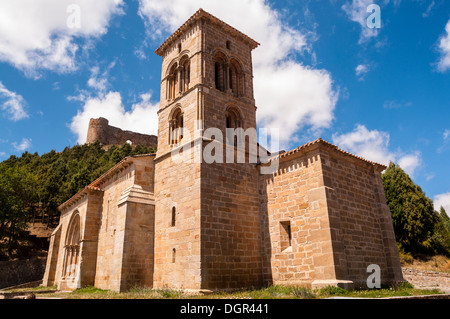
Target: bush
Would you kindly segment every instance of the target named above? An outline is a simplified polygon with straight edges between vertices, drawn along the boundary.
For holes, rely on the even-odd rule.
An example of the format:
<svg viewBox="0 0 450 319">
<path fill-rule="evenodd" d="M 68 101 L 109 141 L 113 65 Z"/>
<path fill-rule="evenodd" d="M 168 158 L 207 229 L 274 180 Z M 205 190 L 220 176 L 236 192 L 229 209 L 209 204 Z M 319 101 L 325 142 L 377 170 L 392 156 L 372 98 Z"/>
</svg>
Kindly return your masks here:
<svg viewBox="0 0 450 319">
<path fill-rule="evenodd" d="M 348 291 L 342 288 L 333 286 L 328 286 L 320 289 L 320 294 L 323 295 L 330 295 L 328 296 L 335 295 L 344 295 L 349 293 Z"/>
<path fill-rule="evenodd" d="M 296 298 L 303 299 L 312 299 L 316 298 L 316 296 L 310 289 L 302 287 L 293 287 L 292 289 L 292 293 Z"/>
</svg>

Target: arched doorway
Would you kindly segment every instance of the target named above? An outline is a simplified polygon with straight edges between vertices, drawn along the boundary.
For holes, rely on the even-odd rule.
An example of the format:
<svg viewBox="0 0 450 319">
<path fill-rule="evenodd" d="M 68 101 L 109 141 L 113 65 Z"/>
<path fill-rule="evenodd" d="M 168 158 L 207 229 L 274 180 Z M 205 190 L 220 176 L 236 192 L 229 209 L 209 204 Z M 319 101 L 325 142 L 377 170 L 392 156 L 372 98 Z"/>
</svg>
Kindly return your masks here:
<svg viewBox="0 0 450 319">
<path fill-rule="evenodd" d="M 81 236 L 80 231 L 80 216 L 78 212 L 75 212 L 70 221 L 68 228 L 64 249 L 64 261 L 62 275 L 63 280 L 71 279 L 75 279 L 77 274 L 77 266 L 79 261 L 80 243 Z"/>
</svg>

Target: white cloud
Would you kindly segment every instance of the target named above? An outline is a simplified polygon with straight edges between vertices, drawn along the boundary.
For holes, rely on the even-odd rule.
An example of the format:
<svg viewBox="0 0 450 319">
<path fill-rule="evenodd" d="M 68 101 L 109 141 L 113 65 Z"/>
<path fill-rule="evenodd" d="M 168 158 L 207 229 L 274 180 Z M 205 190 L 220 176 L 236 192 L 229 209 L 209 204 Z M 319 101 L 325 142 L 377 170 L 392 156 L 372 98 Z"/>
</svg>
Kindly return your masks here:
<svg viewBox="0 0 450 319">
<path fill-rule="evenodd" d="M 110 85 L 109 84 L 108 75 L 109 77 L 109 71 L 115 67 L 116 63 L 114 60 L 112 63 L 110 63 L 106 70 L 100 74 L 100 68 L 99 66 L 95 66 L 91 68 L 91 76 L 88 81 L 87 84 L 91 89 L 93 89 L 99 93 L 104 95 L 106 93 L 107 89 Z"/>
<path fill-rule="evenodd" d="M 444 141 L 450 140 L 450 129 L 446 129 L 443 134 L 443 137 Z"/>
<path fill-rule="evenodd" d="M 100 37 L 106 33 L 110 18 L 114 15 L 123 13 L 121 7 L 124 0 L 98 0 L 94 1 L 86 0 L 17 0 L 13 1 L 0 1 L 0 61 L 6 62 L 30 75 L 37 76 L 39 70 L 50 70 L 62 73 L 76 69 L 76 55 L 80 48 L 80 44 L 76 43 L 76 39 L 88 40 Z M 72 27 L 68 22 L 75 12 L 68 10 L 70 5 L 76 5 L 79 9 L 80 26 Z"/>
<path fill-rule="evenodd" d="M 383 107 L 386 109 L 398 109 L 404 107 L 409 107 L 413 105 L 412 102 L 407 102 L 394 100 L 391 100 L 387 101 L 384 102 Z"/>
<path fill-rule="evenodd" d="M 32 140 L 27 138 L 23 138 L 20 144 L 13 142 L 12 145 L 17 152 L 23 152 L 29 149 L 32 145 Z"/>
<path fill-rule="evenodd" d="M 427 18 L 430 16 L 432 10 L 435 5 L 435 1 L 432 1 L 429 5 L 426 10 L 422 15 L 422 17 Z"/>
<path fill-rule="evenodd" d="M 361 64 L 357 66 L 355 70 L 356 76 L 360 78 L 361 79 L 363 79 L 364 75 L 368 73 L 370 69 L 368 65 Z"/>
<path fill-rule="evenodd" d="M 372 14 L 369 12 L 367 12 L 367 8 L 375 2 L 372 0 L 352 0 L 352 3 L 347 2 L 341 7 L 345 12 L 351 21 L 358 23 L 361 27 L 361 33 L 359 42 L 360 44 L 365 42 L 371 38 L 375 37 L 379 34 L 379 29 L 375 28 L 369 28 L 367 25 L 367 18 Z"/>
<path fill-rule="evenodd" d="M 91 97 L 86 99 L 83 108 L 74 116 L 70 125 L 70 129 L 77 135 L 79 144 L 84 144 L 86 141 L 89 122 L 91 118 L 96 118 L 103 117 L 109 120 L 109 124 L 125 130 L 129 130 L 140 133 L 156 135 L 158 127 L 157 111 L 159 103 L 153 104 L 150 102 L 151 94 L 141 94 L 139 102 L 132 105 L 131 110 L 127 111 L 123 105 L 121 96 L 119 92 L 110 92 L 105 95 L 101 95 L 93 98 Z"/>
<path fill-rule="evenodd" d="M 439 212 L 441 206 L 444 207 L 444 208 L 448 215 L 449 213 L 450 215 L 450 193 L 443 193 L 445 194 L 440 194 L 435 196 L 433 201 L 435 210 Z"/>
<path fill-rule="evenodd" d="M 410 175 L 414 175 L 415 171 L 421 164 L 421 153 L 417 151 L 411 154 L 406 154 L 400 151 L 393 152 L 389 148 L 390 135 L 387 133 L 382 131 L 374 130 L 369 131 L 364 125 L 357 125 L 353 132 L 339 135 L 335 133 L 332 138 L 334 143 L 341 148 L 354 154 L 362 157 L 366 159 L 386 165 L 391 161 L 398 163 L 403 170 Z"/>
<path fill-rule="evenodd" d="M 398 158 L 398 165 L 406 172 L 411 175 L 414 175 L 415 170 L 421 165 L 421 161 L 422 161 L 421 157 L 421 153 L 417 150 L 414 154 L 410 154 L 402 156 L 403 157 Z M 396 156 L 399 157 L 399 155 Z"/>
<path fill-rule="evenodd" d="M 0 105 L 1 109 L 7 113 L 9 118 L 14 121 L 18 121 L 30 117 L 24 109 L 25 105 L 25 101 L 22 96 L 16 93 L 9 90 L 4 86 L 2 82 L 0 82 Z"/>
<path fill-rule="evenodd" d="M 300 55 L 311 51 L 311 33 L 300 31 L 284 24 L 280 13 L 274 10 L 263 0 L 231 0 L 227 1 L 215 0 L 194 0 L 190 1 L 178 0 L 165 1 L 141 0 L 139 12 L 146 24 L 150 35 L 154 40 L 162 43 L 163 37 L 179 28 L 197 9 L 202 8 L 246 34 L 261 44 L 253 53 L 254 81 L 255 98 L 258 109 L 258 126 L 268 128 L 280 128 L 281 147 L 288 146 L 295 132 L 302 128 L 310 128 L 314 130 L 329 127 L 334 119 L 334 110 L 338 97 L 338 92 L 333 87 L 333 81 L 329 72 L 322 69 L 315 69 L 304 65 L 300 62 L 293 59 L 293 55 Z"/>
<path fill-rule="evenodd" d="M 450 20 L 449 20 L 446 25 L 445 30 L 445 34 L 440 38 L 439 43 L 440 59 L 438 63 L 438 70 L 442 72 L 448 71 L 450 68 Z"/>
</svg>

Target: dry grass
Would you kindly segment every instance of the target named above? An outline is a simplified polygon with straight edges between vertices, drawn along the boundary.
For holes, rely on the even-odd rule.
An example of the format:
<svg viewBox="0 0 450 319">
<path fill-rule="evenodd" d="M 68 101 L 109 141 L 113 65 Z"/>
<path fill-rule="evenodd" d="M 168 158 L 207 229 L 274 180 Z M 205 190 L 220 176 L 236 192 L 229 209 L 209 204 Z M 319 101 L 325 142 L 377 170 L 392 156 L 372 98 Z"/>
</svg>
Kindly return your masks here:
<svg viewBox="0 0 450 319">
<path fill-rule="evenodd" d="M 416 258 L 412 258 L 410 255 L 400 254 L 402 267 L 415 269 L 420 270 L 434 271 L 439 272 L 450 273 L 450 258 L 441 255 L 433 256 L 423 256 Z"/>
</svg>

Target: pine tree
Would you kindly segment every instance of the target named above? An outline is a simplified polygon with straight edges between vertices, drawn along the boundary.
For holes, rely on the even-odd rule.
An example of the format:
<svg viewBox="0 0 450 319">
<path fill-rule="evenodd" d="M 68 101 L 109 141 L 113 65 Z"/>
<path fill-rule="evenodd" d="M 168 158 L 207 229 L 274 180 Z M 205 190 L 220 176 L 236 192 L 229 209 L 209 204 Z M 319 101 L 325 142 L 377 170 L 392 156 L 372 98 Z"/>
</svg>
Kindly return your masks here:
<svg viewBox="0 0 450 319">
<path fill-rule="evenodd" d="M 435 224 L 438 220 L 434 210 L 432 200 L 427 197 L 420 187 L 414 183 L 407 173 L 397 165 L 391 162 L 388 168 L 382 176 L 386 197 L 387 203 L 391 211 L 396 239 L 404 248 L 416 254 L 419 248 L 423 247 L 423 242 L 431 237 Z"/>
</svg>

